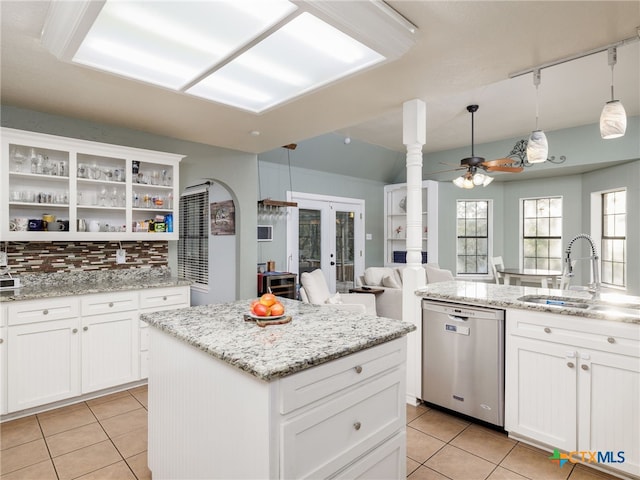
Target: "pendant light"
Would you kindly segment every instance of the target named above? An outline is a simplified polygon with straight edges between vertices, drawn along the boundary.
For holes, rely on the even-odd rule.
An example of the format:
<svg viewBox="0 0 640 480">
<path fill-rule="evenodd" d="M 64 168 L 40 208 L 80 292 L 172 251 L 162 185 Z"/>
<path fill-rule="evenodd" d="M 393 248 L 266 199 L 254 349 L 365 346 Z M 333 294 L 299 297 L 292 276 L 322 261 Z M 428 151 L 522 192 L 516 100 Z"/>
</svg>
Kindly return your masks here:
<svg viewBox="0 0 640 480">
<path fill-rule="evenodd" d="M 548 144 L 546 136 L 542 130 L 538 129 L 539 109 L 539 98 L 538 89 L 540 82 L 540 69 L 533 70 L 533 79 L 536 90 L 536 120 L 535 129 L 531 134 L 528 141 L 526 153 L 528 162 L 533 164 L 538 163 L 542 163 L 546 161 L 548 156 Z"/>
<path fill-rule="evenodd" d="M 608 63 L 611 68 L 611 100 L 606 103 L 603 108 L 600 119 L 600 131 L 602 139 L 608 139 L 619 138 L 625 134 L 627 121 L 626 112 L 622 104 L 619 100 L 614 100 L 614 67 L 617 61 L 617 47 L 612 47 L 608 49 Z"/>
</svg>

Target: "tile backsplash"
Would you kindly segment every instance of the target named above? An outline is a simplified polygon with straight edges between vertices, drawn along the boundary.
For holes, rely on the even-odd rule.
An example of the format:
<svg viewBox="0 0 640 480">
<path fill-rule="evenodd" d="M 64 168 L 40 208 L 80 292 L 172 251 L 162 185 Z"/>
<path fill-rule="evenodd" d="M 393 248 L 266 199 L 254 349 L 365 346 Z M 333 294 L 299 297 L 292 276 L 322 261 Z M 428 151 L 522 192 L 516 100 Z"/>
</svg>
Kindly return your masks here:
<svg viewBox="0 0 640 480">
<path fill-rule="evenodd" d="M 1 247 L 6 248 L 8 263 L 11 274 L 18 276 L 24 274 L 109 270 L 122 270 L 140 268 L 168 267 L 168 241 L 155 241 L 95 242 L 9 242 Z M 116 264 L 116 252 L 121 246 L 126 252 L 126 264 Z"/>
</svg>

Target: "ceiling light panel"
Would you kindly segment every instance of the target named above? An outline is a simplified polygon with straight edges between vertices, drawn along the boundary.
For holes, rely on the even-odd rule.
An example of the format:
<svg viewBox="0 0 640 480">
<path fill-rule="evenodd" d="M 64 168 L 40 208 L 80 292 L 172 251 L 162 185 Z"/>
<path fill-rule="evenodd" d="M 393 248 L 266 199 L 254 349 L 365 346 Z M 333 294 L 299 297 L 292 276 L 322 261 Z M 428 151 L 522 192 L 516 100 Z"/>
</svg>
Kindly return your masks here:
<svg viewBox="0 0 640 480">
<path fill-rule="evenodd" d="M 187 85 L 225 58 L 251 41 L 298 8 L 287 0 L 222 1 L 211 2 L 206 1 L 190 2 L 107 1 L 89 31 L 84 41 L 73 57 L 74 62 L 177 90 Z"/>
<path fill-rule="evenodd" d="M 309 13 L 304 12 L 278 30 L 197 84 L 188 89 L 187 93 L 254 112 L 261 112 L 292 98 L 385 60 L 383 56 Z"/>
</svg>

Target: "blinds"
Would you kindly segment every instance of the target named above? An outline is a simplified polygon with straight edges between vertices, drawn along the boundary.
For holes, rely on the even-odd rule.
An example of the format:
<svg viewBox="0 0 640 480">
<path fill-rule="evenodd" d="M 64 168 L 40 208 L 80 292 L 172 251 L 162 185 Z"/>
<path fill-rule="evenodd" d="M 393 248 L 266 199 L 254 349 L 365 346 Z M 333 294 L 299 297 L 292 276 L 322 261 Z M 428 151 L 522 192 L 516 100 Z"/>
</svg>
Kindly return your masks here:
<svg viewBox="0 0 640 480">
<path fill-rule="evenodd" d="M 209 225 L 208 220 L 209 216 L 208 211 L 209 206 L 208 195 L 208 188 L 196 191 L 187 192 L 181 196 L 180 207 L 180 230 L 178 246 L 178 276 L 191 280 L 198 286 L 207 286 L 209 278 L 208 271 L 208 244 L 209 238 L 208 231 Z"/>
</svg>

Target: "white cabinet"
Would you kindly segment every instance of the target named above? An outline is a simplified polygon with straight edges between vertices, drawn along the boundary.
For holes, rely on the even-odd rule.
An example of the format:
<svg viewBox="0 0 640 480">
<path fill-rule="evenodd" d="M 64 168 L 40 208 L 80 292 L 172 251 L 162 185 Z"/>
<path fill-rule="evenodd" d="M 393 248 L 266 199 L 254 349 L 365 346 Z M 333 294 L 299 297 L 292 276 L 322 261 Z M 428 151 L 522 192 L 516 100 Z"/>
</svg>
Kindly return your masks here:
<svg viewBox="0 0 640 480">
<path fill-rule="evenodd" d="M 528 311 L 509 310 L 507 314 L 505 428 L 512 436 L 566 451 L 613 452 L 612 461 L 604 466 L 636 475 L 640 474 L 640 438 L 637 433 L 637 426 L 640 422 L 640 335 L 638 325 Z M 624 462 L 618 464 L 618 452 L 624 452 Z"/>
<path fill-rule="evenodd" d="M 266 383 L 158 329 L 151 328 L 152 350 L 157 357 L 151 366 L 149 396 L 149 468 L 158 478 L 293 478 L 300 479 L 323 478 L 398 479 L 406 477 L 406 390 L 406 336 Z M 247 451 L 252 451 L 252 462 L 244 461 Z M 174 432 L 190 432 L 187 440 Z M 234 447 L 238 441 L 244 446 L 240 451 Z"/>
<path fill-rule="evenodd" d="M 39 301 L 18 302 L 8 306 L 8 335 L 7 346 L 8 366 L 7 377 L 8 411 L 12 412 L 64 399 L 80 394 L 80 337 L 77 301 L 69 297 Z"/>
<path fill-rule="evenodd" d="M 7 376 L 7 310 L 6 306 L 0 304 L 0 414 L 5 414 L 7 411 L 7 384 L 6 382 Z"/>
<path fill-rule="evenodd" d="M 3 128 L 2 133 L 2 152 L 0 166 L 0 232 L 3 238 L 14 241 L 109 240 L 130 240 L 160 237 L 164 240 L 178 240 L 179 211 L 177 207 L 180 155 L 164 153 Z M 53 217 L 46 227 L 40 223 L 45 214 Z M 172 227 L 167 226 L 170 217 Z"/>
<path fill-rule="evenodd" d="M 81 299 L 82 331 L 82 394 L 134 381 L 139 379 L 139 357 L 138 297 L 137 292 L 127 292 L 125 293 L 89 295 Z"/>
<path fill-rule="evenodd" d="M 407 206 L 407 187 L 405 183 L 399 184 L 385 185 L 384 190 L 385 201 L 384 206 L 384 214 L 385 218 L 384 229 L 385 240 L 384 245 L 385 265 L 392 265 L 406 262 Z M 422 240 L 422 263 L 438 263 L 438 182 L 426 180 L 422 182 L 421 236 Z"/>
</svg>

